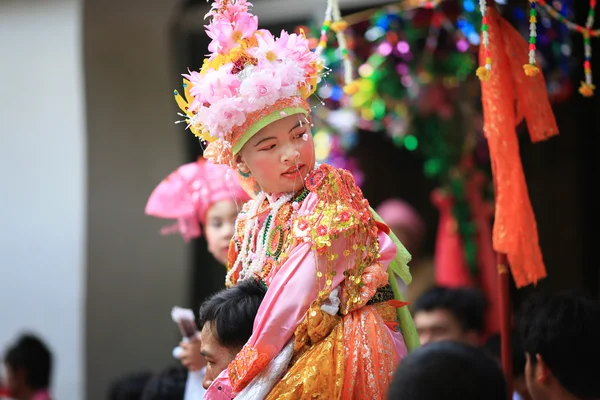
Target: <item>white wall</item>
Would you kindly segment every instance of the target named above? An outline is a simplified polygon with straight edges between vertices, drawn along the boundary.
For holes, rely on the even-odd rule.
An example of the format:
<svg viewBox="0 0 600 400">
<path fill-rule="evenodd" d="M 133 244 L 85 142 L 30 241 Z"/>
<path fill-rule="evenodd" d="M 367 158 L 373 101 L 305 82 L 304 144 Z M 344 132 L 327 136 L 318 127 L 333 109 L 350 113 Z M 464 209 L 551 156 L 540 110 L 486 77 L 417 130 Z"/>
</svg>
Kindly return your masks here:
<svg viewBox="0 0 600 400">
<path fill-rule="evenodd" d="M 86 400 L 104 400 L 112 382 L 127 373 L 148 369 L 156 371 L 175 361 L 170 353 L 180 338 L 175 324 L 171 321 L 170 312 L 174 305 L 189 306 L 189 246 L 178 236 L 163 237 L 159 233 L 160 228 L 169 222 L 144 215 L 145 204 L 152 190 L 163 178 L 185 161 L 184 140 L 189 134 L 173 123 L 177 117 L 172 92 L 179 84 L 178 71 L 174 71 L 168 32 L 172 10 L 179 2 L 168 0 L 86 0 L 84 8 L 84 49 L 88 144 L 88 260 L 86 320 L 86 337 L 87 375 Z"/>
<path fill-rule="evenodd" d="M 83 329 L 85 218 L 85 145 L 81 42 L 81 25 L 80 0 L 13 0 L 0 2 L 0 281 L 0 347 L 2 352 L 21 330 L 29 330 L 39 334 L 49 345 L 55 356 L 54 391 L 59 400 L 79 400 L 83 398 Z"/>
</svg>

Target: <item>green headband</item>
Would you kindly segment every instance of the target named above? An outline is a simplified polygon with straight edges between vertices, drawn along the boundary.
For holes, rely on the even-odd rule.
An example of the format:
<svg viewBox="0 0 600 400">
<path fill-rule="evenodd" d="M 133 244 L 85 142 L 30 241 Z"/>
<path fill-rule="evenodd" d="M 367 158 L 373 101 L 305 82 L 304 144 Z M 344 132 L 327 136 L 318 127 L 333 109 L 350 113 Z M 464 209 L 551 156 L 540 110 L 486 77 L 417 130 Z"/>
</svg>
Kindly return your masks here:
<svg viewBox="0 0 600 400">
<path fill-rule="evenodd" d="M 236 155 L 243 147 L 255 134 L 268 125 L 279 120 L 291 115 L 299 114 L 308 115 L 308 111 L 302 107 L 290 107 L 288 108 L 280 109 L 276 110 L 260 119 L 244 132 L 239 139 L 234 145 L 232 149 L 233 155 Z"/>
</svg>

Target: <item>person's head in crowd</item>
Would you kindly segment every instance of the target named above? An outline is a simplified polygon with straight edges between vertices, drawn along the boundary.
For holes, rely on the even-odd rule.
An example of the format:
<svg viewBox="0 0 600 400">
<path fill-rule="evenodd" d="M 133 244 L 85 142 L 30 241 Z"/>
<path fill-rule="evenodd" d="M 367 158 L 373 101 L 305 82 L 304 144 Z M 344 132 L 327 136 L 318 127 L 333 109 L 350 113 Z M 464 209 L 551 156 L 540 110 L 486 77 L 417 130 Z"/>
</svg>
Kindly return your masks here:
<svg viewBox="0 0 600 400">
<path fill-rule="evenodd" d="M 184 400 L 188 371 L 186 368 L 180 365 L 173 366 L 170 366 L 152 376 L 146 384 L 142 393 L 141 400 Z"/>
<path fill-rule="evenodd" d="M 36 396 L 40 397 L 50 389 L 50 380 L 52 369 L 52 354 L 46 345 L 36 336 L 29 334 L 24 334 L 12 346 L 8 348 L 5 354 L 4 361 L 6 373 L 6 386 L 12 397 L 17 400 L 28 400 L 32 399 Z"/>
<path fill-rule="evenodd" d="M 525 372 L 528 388 L 534 400 L 571 399 L 600 399 L 600 315 L 600 303 L 595 299 L 585 294 L 573 291 L 567 291 L 553 294 L 535 294 L 522 304 L 519 315 L 519 327 L 526 359 Z"/>
<path fill-rule="evenodd" d="M 531 397 L 528 391 L 525 376 L 525 368 L 526 360 L 519 333 L 515 328 L 511 335 L 512 372 L 513 376 L 513 387 L 519 399 L 526 400 L 531 400 Z M 484 350 L 497 361 L 498 365 L 501 365 L 501 337 L 499 333 L 490 336 L 483 345 Z"/>
<path fill-rule="evenodd" d="M 390 228 L 398 238 L 405 246 L 415 258 L 420 255 L 425 237 L 425 224 L 418 212 L 409 204 L 399 199 L 393 198 L 385 201 L 378 206 L 376 211 L 382 219 Z"/>
<path fill-rule="evenodd" d="M 127 375 L 115 381 L 112 385 L 109 392 L 109 400 L 141 400 L 144 389 L 146 385 L 152 377 L 152 373 L 147 371 L 143 372 L 140 372 Z"/>
<path fill-rule="evenodd" d="M 447 340 L 452 340 L 478 346 L 484 329 L 485 300 L 480 290 L 469 288 L 456 288 L 434 287 L 417 299 L 413 305 L 413 319 L 422 345 L 426 345 L 432 342 Z"/>
<path fill-rule="evenodd" d="M 208 299 L 201 305 L 199 313 L 199 325 L 201 329 L 201 352 L 207 361 L 206 370 L 203 386 L 207 389 L 213 381 L 229 364 L 249 339 L 252 333 L 254 320 L 266 292 L 266 286 L 254 279 L 250 279 L 240 282 L 236 286 L 221 290 Z"/>
<path fill-rule="evenodd" d="M 187 241 L 201 236 L 203 229 L 209 252 L 223 265 L 227 265 L 229 245 L 235 230 L 235 222 L 242 205 L 250 198 L 241 186 L 234 171 L 226 165 L 213 164 L 204 159 L 200 159 L 196 162 L 183 165 L 173 172 L 156 187 L 148 200 L 145 210 L 146 214 L 160 218 L 177 219 L 176 225 L 162 229 L 162 233 L 170 233 L 179 232 L 183 237 Z"/>
<path fill-rule="evenodd" d="M 481 349 L 463 343 L 451 341 L 433 343 L 420 348 L 407 355 L 402 361 L 394 374 L 388 394 L 388 400 L 506 400 L 507 396 L 506 382 L 498 364 Z"/>
</svg>

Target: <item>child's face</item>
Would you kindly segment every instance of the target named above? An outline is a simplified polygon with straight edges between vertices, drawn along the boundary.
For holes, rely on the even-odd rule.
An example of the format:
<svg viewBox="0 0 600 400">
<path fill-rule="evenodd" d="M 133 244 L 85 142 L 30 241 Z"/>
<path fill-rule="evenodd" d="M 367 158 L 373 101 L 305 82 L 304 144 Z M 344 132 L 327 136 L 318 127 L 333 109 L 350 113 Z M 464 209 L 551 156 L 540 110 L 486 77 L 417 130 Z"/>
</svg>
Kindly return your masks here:
<svg viewBox="0 0 600 400">
<path fill-rule="evenodd" d="M 238 214 L 238 210 L 234 201 L 230 200 L 223 200 L 215 203 L 207 210 L 205 222 L 205 235 L 207 242 L 209 251 L 222 265 L 227 265 L 229 244 L 234 234 L 235 226 L 235 222 Z"/>
<path fill-rule="evenodd" d="M 269 193 L 296 192 L 304 187 L 304 180 L 308 173 L 313 170 L 315 163 L 314 145 L 309 123 L 304 115 L 298 114 L 286 117 L 270 124 L 253 136 L 243 147 L 236 160 L 241 171 L 245 173 L 250 172 L 264 192 Z"/>
</svg>

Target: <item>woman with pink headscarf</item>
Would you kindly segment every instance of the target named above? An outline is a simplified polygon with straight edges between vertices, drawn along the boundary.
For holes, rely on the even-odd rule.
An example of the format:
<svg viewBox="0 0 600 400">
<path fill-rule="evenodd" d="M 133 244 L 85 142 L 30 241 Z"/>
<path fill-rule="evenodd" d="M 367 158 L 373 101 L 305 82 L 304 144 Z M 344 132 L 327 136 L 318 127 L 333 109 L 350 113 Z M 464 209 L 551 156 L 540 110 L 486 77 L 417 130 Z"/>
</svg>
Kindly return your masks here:
<svg viewBox="0 0 600 400">
<path fill-rule="evenodd" d="M 225 266 L 228 258 L 229 244 L 235 231 L 235 222 L 242 205 L 251 198 L 242 188 L 233 170 L 224 165 L 215 165 L 201 158 L 196 162 L 182 165 L 162 181 L 151 194 L 145 209 L 146 214 L 160 218 L 175 219 L 176 223 L 161 230 L 162 234 L 179 233 L 187 241 L 199 237 L 203 229 L 209 251 L 216 260 Z M 198 337 L 193 335 L 180 343 L 176 356 L 190 372 L 186 388 L 186 398 L 198 398 L 203 395 L 204 390 L 201 385 L 204 375 L 206 361 L 200 353 L 200 342 Z"/>
<path fill-rule="evenodd" d="M 149 198 L 145 211 L 147 215 L 168 219 L 177 219 L 176 224 L 162 228 L 162 234 L 180 233 L 186 241 L 200 236 L 203 227 L 209 251 L 221 264 L 226 265 L 229 245 L 234 232 L 235 221 L 242 205 L 250 198 L 240 185 L 234 172 L 228 166 L 212 164 L 202 158 L 195 162 L 183 165 L 173 172 L 158 185 Z"/>
</svg>

